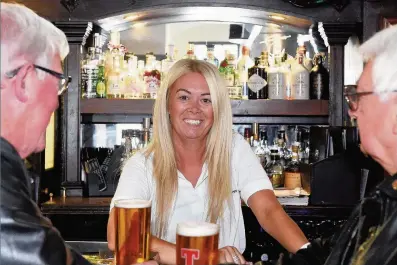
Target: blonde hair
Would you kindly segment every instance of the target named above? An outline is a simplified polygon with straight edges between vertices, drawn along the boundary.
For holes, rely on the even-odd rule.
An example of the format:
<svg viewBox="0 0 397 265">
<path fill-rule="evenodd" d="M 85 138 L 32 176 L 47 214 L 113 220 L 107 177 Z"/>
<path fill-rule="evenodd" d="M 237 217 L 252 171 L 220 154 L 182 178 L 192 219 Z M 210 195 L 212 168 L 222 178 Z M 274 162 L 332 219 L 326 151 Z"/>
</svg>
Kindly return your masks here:
<svg viewBox="0 0 397 265">
<path fill-rule="evenodd" d="M 231 169 L 232 123 L 232 112 L 227 88 L 216 67 L 204 61 L 183 59 L 174 64 L 163 81 L 154 105 L 153 118 L 153 137 L 152 142 L 145 153 L 146 159 L 153 153 L 153 173 L 156 185 L 156 205 L 154 231 L 155 235 L 161 238 L 165 237 L 167 233 L 168 222 L 177 192 L 178 186 L 177 166 L 171 133 L 171 125 L 168 113 L 168 102 L 170 89 L 177 79 L 188 73 L 200 73 L 205 79 L 209 87 L 212 103 L 214 118 L 213 125 L 208 134 L 206 144 L 205 160 L 208 164 L 208 192 L 209 198 L 208 202 L 207 221 L 214 223 L 223 215 L 224 208 L 226 201 L 231 208 L 231 193 L 232 189 L 231 178 Z"/>
</svg>

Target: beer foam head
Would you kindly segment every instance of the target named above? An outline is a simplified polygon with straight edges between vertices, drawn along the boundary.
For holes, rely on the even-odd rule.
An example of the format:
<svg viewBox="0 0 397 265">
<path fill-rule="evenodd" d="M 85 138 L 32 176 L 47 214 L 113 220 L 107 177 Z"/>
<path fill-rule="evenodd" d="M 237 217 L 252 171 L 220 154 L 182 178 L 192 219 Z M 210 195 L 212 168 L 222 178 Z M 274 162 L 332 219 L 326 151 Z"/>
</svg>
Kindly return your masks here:
<svg viewBox="0 0 397 265">
<path fill-rule="evenodd" d="M 143 200 L 123 199 L 125 200 L 119 200 L 115 201 L 115 207 L 122 208 L 147 208 L 151 206 L 151 201 Z"/>
<path fill-rule="evenodd" d="M 219 226 L 216 224 L 204 222 L 185 222 L 183 223 L 179 223 L 177 226 L 177 234 L 183 236 L 195 237 L 204 236 L 209 236 L 217 234 L 219 231 Z"/>
</svg>

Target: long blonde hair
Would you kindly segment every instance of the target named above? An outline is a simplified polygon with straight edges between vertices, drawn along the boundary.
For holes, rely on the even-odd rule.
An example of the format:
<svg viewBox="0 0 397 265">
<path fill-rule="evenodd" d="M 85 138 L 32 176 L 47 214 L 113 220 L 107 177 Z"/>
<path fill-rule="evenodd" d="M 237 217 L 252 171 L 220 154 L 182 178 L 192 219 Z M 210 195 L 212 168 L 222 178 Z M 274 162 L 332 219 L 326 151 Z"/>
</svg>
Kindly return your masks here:
<svg viewBox="0 0 397 265">
<path fill-rule="evenodd" d="M 155 215 L 154 234 L 162 239 L 167 235 L 168 222 L 173 205 L 175 200 L 178 187 L 177 164 L 171 134 L 171 125 L 168 113 L 168 107 L 169 91 L 176 80 L 186 74 L 194 72 L 202 74 L 206 81 L 209 87 L 212 103 L 214 118 L 213 125 L 208 134 L 206 144 L 205 160 L 208 164 L 208 190 L 209 200 L 208 202 L 207 221 L 214 223 L 223 215 L 224 208 L 226 201 L 231 208 L 231 193 L 232 189 L 231 178 L 231 164 L 232 128 L 232 113 L 228 91 L 216 67 L 204 61 L 184 59 L 175 63 L 171 68 L 163 81 L 155 102 L 153 114 L 153 138 L 151 143 L 145 153 L 146 159 L 153 153 L 153 174 L 156 185 L 156 208 Z"/>
</svg>

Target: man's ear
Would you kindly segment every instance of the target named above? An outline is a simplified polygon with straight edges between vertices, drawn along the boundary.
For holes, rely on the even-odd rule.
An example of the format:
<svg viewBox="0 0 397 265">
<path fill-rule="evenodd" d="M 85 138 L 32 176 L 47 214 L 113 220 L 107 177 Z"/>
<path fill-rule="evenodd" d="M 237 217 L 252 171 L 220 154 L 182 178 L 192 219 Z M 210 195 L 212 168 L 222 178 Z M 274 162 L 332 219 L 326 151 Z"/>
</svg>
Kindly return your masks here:
<svg viewBox="0 0 397 265">
<path fill-rule="evenodd" d="M 33 66 L 30 64 L 26 64 L 19 70 L 17 74 L 14 78 L 13 86 L 14 88 L 16 98 L 21 102 L 25 102 L 29 99 L 29 95 L 26 89 L 26 85 L 29 83 L 27 81 L 29 73 L 33 70 L 34 70 Z"/>
</svg>

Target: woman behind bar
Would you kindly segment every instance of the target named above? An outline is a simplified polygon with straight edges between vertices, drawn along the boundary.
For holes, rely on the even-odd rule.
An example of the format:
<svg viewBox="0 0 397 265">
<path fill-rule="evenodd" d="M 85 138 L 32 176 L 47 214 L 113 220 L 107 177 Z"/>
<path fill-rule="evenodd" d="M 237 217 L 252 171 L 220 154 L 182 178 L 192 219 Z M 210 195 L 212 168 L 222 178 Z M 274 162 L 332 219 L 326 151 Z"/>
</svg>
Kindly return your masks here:
<svg viewBox="0 0 397 265">
<path fill-rule="evenodd" d="M 191 60 L 180 60 L 171 69 L 163 83 L 155 103 L 153 117 L 153 139 L 148 149 L 131 157 L 124 167 L 111 205 L 111 209 L 117 199 L 143 199 L 152 201 L 152 233 L 151 250 L 159 253 L 160 263 L 175 264 L 176 252 L 175 247 L 177 223 L 188 221 L 207 221 L 220 224 L 220 245 L 219 256 L 220 262 L 233 262 L 241 265 L 246 262 L 241 254 L 245 249 L 246 240 L 241 205 L 241 198 L 250 207 L 263 228 L 289 251 L 295 253 L 308 242 L 303 233 L 285 212 L 274 195 L 271 184 L 264 170 L 247 142 L 238 134 L 232 134 L 232 112 L 227 88 L 215 67 L 203 61 Z M 110 249 L 114 249 L 115 232 L 114 221 L 114 210 L 111 211 L 108 226 L 108 243 Z"/>
</svg>

